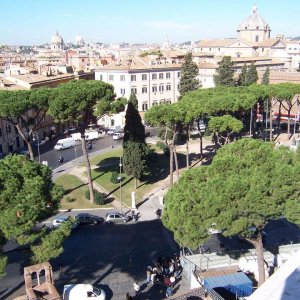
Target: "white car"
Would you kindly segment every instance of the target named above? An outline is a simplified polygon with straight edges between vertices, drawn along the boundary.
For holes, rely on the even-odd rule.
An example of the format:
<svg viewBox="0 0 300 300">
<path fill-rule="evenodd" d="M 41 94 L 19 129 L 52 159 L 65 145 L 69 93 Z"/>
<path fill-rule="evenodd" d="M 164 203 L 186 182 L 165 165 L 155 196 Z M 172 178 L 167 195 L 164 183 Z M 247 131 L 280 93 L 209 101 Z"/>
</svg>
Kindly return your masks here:
<svg viewBox="0 0 300 300">
<path fill-rule="evenodd" d="M 106 222 L 109 223 L 117 223 L 121 222 L 125 223 L 131 220 L 132 219 L 128 216 L 118 212 L 111 212 L 106 214 Z"/>
<path fill-rule="evenodd" d="M 115 132 L 112 136 L 113 140 L 118 140 L 122 138 L 123 138 L 124 134 L 120 132 Z"/>
<path fill-rule="evenodd" d="M 62 223 L 67 221 L 71 219 L 68 217 L 60 216 L 62 217 L 55 218 L 52 222 L 53 228 L 58 228 Z M 78 223 L 76 222 L 74 222 L 72 226 L 72 229 L 74 229 L 78 227 Z"/>
</svg>

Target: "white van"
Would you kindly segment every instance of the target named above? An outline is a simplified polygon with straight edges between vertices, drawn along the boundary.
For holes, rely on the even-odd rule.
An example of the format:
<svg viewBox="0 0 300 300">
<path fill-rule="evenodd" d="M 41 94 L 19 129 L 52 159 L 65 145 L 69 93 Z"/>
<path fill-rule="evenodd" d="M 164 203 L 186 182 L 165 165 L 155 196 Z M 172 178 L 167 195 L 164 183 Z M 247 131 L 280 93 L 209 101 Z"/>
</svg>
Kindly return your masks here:
<svg viewBox="0 0 300 300">
<path fill-rule="evenodd" d="M 105 300 L 106 296 L 105 292 L 101 289 L 99 289 L 90 284 L 71 284 L 69 285 L 65 285 L 64 287 L 63 296 L 63 300 L 91 300 L 89 299 Z"/>
<path fill-rule="evenodd" d="M 71 137 L 72 138 L 68 138 L 62 139 L 57 141 L 56 145 L 54 147 L 55 150 L 61 150 L 69 148 L 75 146 L 75 140 Z"/>
</svg>

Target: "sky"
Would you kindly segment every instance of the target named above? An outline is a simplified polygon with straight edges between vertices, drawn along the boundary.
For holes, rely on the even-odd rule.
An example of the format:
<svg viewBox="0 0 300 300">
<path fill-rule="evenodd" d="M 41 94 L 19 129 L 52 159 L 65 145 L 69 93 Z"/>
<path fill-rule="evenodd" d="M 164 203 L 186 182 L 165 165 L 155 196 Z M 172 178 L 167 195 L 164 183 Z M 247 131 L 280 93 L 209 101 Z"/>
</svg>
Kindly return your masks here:
<svg viewBox="0 0 300 300">
<path fill-rule="evenodd" d="M 0 45 L 37 45 L 49 42 L 56 31 L 62 36 L 65 42 L 74 42 L 75 36 L 80 35 L 87 41 L 109 43 L 118 43 L 122 42 L 135 43 L 162 43 L 168 39 L 171 43 L 207 39 L 236 37 L 236 30 L 241 22 L 250 15 L 254 0 L 249 0 L 0 0 Z M 283 34 L 288 37 L 300 36 L 299 16 L 300 6 L 300 0 L 255 0 L 259 13 L 271 27 L 271 36 L 278 34 Z"/>
</svg>

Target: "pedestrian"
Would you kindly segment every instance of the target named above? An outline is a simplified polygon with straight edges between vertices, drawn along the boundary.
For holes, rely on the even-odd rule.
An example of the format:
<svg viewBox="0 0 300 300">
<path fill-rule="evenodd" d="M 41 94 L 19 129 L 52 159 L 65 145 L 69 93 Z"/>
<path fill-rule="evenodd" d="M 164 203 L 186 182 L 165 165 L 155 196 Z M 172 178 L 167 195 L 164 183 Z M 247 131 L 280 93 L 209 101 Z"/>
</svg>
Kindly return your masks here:
<svg viewBox="0 0 300 300">
<path fill-rule="evenodd" d="M 62 260 L 59 260 L 58 267 L 59 265 L 60 274 L 62 274 L 63 269 L 63 265 Z"/>
<path fill-rule="evenodd" d="M 162 211 L 159 207 L 155 212 L 157 216 L 157 219 L 160 219 L 161 217 L 161 215 Z"/>
<path fill-rule="evenodd" d="M 166 292 L 166 297 L 168 298 L 172 296 L 173 294 L 173 290 L 172 286 L 168 286 Z"/>
<path fill-rule="evenodd" d="M 126 298 L 124 299 L 129 300 L 133 300 L 133 298 L 129 293 L 128 291 L 126 294 Z"/>
<path fill-rule="evenodd" d="M 135 211 L 134 209 L 133 209 L 131 210 L 132 218 L 134 221 Z"/>
<path fill-rule="evenodd" d="M 149 266 L 147 267 L 146 276 L 146 282 L 147 284 L 150 283 L 151 279 L 152 270 L 151 266 Z"/>
<path fill-rule="evenodd" d="M 135 297 L 137 297 L 138 296 L 140 291 L 140 287 L 138 283 L 139 282 L 134 282 L 133 286 L 135 293 Z"/>
<path fill-rule="evenodd" d="M 151 281 L 153 285 L 154 284 L 156 283 L 156 269 L 154 268 L 152 273 L 150 277 L 151 277 Z"/>
</svg>

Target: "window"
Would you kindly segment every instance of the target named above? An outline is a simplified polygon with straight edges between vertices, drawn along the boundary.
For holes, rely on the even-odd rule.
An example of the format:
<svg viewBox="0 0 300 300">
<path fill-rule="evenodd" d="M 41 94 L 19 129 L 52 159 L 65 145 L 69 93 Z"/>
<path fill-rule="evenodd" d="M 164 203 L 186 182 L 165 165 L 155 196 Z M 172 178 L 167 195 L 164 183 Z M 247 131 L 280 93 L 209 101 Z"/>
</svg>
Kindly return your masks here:
<svg viewBox="0 0 300 300">
<path fill-rule="evenodd" d="M 162 85 L 159 86 L 159 91 L 162 92 L 164 91 L 164 86 Z"/>
<path fill-rule="evenodd" d="M 256 29 L 259 29 L 259 26 L 256 26 Z"/>
<path fill-rule="evenodd" d="M 99 75 L 99 80 L 102 81 L 103 79 L 103 75 Z"/>
<path fill-rule="evenodd" d="M 123 88 L 121 88 L 120 91 L 122 95 L 125 95 L 125 89 Z"/>
<path fill-rule="evenodd" d="M 209 48 L 209 51 L 211 51 L 211 48 Z"/>
<path fill-rule="evenodd" d="M 166 75 L 166 79 L 170 79 L 171 77 L 171 76 L 170 72 L 167 72 Z"/>
<path fill-rule="evenodd" d="M 180 88 L 180 84 L 177 84 L 177 90 L 181 89 Z"/>
<path fill-rule="evenodd" d="M 156 80 L 157 78 L 157 74 L 152 74 L 152 80 Z"/>
<path fill-rule="evenodd" d="M 164 79 L 164 74 L 163 73 L 159 73 L 159 79 Z"/>
<path fill-rule="evenodd" d="M 143 94 L 147 93 L 147 87 L 143 86 L 145 87 L 142 87 L 142 92 Z"/>
<path fill-rule="evenodd" d="M 7 133 L 11 133 L 11 125 L 7 124 L 9 125 L 6 125 L 6 131 Z"/>
<path fill-rule="evenodd" d="M 86 60 L 82 59 L 82 63 L 83 62 Z"/>
<path fill-rule="evenodd" d="M 177 72 L 177 77 L 180 78 L 181 76 L 181 72 Z"/>
<path fill-rule="evenodd" d="M 218 48 L 218 51 L 220 51 L 220 48 Z"/>
<path fill-rule="evenodd" d="M 2 129 L 0 127 L 0 138 L 2 135 Z"/>
<path fill-rule="evenodd" d="M 255 42 L 259 42 L 259 36 L 257 34 L 255 37 Z"/>
<path fill-rule="evenodd" d="M 262 52 L 264 52 L 264 48 L 262 48 Z"/>
<path fill-rule="evenodd" d="M 120 75 L 120 81 L 125 81 L 125 75 Z"/>
<path fill-rule="evenodd" d="M 142 80 L 147 80 L 147 74 L 142 74 Z"/>
<path fill-rule="evenodd" d="M 152 92 L 157 92 L 157 86 L 152 86 Z"/>
<path fill-rule="evenodd" d="M 171 90 L 171 85 L 169 84 L 166 85 L 166 90 L 169 91 Z"/>
<path fill-rule="evenodd" d="M 131 88 L 131 93 L 136 94 L 137 94 L 137 88 L 133 87 L 135 88 Z"/>
<path fill-rule="evenodd" d="M 163 99 L 159 101 L 159 104 L 161 104 L 165 103 L 165 99 Z"/>
<path fill-rule="evenodd" d="M 154 101 L 152 105 L 153 106 L 158 105 L 158 102 L 156 101 Z"/>
<path fill-rule="evenodd" d="M 114 75 L 109 75 L 109 81 L 114 81 Z"/>
<path fill-rule="evenodd" d="M 146 102 L 142 104 L 142 111 L 144 111 L 148 110 L 148 104 Z"/>
<path fill-rule="evenodd" d="M 131 81 L 136 81 L 136 75 L 131 75 Z"/>
</svg>

